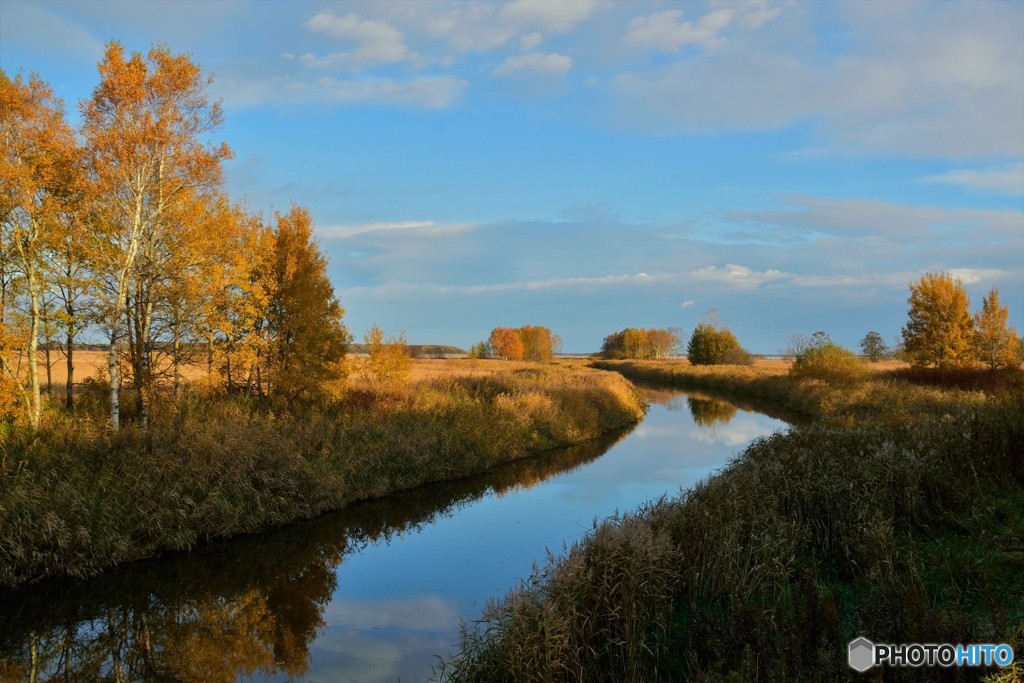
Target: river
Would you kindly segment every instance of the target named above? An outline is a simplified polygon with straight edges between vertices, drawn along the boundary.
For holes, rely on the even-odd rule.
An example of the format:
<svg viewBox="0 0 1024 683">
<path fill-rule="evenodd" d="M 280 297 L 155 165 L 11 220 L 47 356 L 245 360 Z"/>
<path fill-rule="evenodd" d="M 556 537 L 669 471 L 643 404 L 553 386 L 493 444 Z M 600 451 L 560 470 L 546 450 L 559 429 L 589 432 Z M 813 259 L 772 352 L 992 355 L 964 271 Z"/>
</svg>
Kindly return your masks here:
<svg viewBox="0 0 1024 683">
<path fill-rule="evenodd" d="M 109 571 L 89 581 L 54 580 L 20 591 L 0 593 L 0 680 L 84 680 L 279 681 L 420 681 L 430 679 L 440 657 L 457 649 L 461 622 L 477 619 L 487 599 L 500 599 L 509 588 L 530 576 L 535 564 L 582 537 L 599 520 L 667 494 L 672 495 L 721 468 L 753 439 L 787 427 L 784 421 L 713 398 L 645 388 L 651 407 L 643 421 L 627 433 L 506 466 L 480 477 L 424 487 L 274 531 L 211 544 L 189 553 L 174 553 Z"/>
</svg>

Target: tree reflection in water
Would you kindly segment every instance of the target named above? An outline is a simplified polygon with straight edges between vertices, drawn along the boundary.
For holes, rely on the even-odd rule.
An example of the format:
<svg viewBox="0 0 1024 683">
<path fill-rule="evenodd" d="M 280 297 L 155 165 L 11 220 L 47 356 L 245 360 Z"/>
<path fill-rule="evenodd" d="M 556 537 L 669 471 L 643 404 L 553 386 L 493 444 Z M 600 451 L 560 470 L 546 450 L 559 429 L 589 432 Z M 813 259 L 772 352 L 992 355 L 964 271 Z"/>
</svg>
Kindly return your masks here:
<svg viewBox="0 0 1024 683">
<path fill-rule="evenodd" d="M 686 400 L 694 421 L 697 425 L 703 427 L 712 427 L 719 423 L 726 424 L 736 416 L 738 409 L 733 404 L 708 397 L 699 397 L 695 395 L 689 395 Z"/>
<path fill-rule="evenodd" d="M 682 393 L 678 390 L 666 390 L 644 387 L 644 394 L 648 401 L 664 406 L 669 411 L 681 410 L 684 405 L 688 408 L 696 424 L 702 427 L 712 427 L 719 423 L 726 424 L 735 417 L 738 411 L 737 407 L 729 402 L 717 399 L 707 395 L 690 391 Z"/>
<path fill-rule="evenodd" d="M 594 442 L 513 463 L 478 477 L 427 486 L 379 500 L 353 505 L 343 511 L 271 532 L 214 543 L 190 553 L 176 553 L 109 571 L 89 581 L 54 580 L 14 591 L 0 591 L 0 681 L 77 681 L 116 680 L 230 681 L 260 672 L 302 676 L 309 670 L 309 646 L 324 623 L 323 613 L 337 587 L 339 566 L 347 553 L 418 530 L 491 493 L 499 495 L 571 470 L 599 457 L 628 432 L 624 431 Z"/>
</svg>

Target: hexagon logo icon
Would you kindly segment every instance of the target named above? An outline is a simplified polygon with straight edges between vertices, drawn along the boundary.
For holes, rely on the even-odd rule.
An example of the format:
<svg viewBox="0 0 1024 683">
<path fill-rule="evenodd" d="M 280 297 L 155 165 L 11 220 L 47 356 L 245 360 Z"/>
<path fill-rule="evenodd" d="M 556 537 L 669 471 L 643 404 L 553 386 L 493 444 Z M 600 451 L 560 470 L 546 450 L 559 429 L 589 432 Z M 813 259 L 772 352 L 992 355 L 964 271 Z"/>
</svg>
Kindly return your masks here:
<svg viewBox="0 0 1024 683">
<path fill-rule="evenodd" d="M 859 672 L 863 672 L 874 666 L 874 644 L 862 636 L 849 643 L 848 659 L 848 663 L 850 667 Z"/>
</svg>

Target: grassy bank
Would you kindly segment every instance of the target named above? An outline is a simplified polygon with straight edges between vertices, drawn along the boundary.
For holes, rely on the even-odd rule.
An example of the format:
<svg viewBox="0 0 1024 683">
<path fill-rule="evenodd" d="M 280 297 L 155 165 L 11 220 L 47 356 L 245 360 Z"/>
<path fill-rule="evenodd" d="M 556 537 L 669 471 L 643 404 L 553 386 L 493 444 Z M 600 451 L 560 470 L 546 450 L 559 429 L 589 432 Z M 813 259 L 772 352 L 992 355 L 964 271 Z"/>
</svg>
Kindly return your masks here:
<svg viewBox="0 0 1024 683">
<path fill-rule="evenodd" d="M 434 374 L 399 391 L 381 395 L 353 390 L 341 401 L 311 406 L 294 415 L 276 413 L 266 404 L 244 398 L 193 394 L 156 412 L 146 434 L 129 425 L 111 434 L 101 417 L 51 417 L 38 433 L 8 425 L 0 427 L 0 585 L 12 586 L 50 575 L 88 575 L 106 566 L 151 555 L 161 550 L 187 548 L 202 540 L 254 531 L 313 516 L 357 500 L 374 498 L 429 482 L 459 478 L 559 446 L 583 442 L 640 419 L 643 403 L 629 383 L 616 374 L 591 370 L 519 365 L 499 372 L 497 360 L 482 374 Z"/>
<path fill-rule="evenodd" d="M 846 666 L 846 643 L 861 634 L 877 642 L 1011 642 L 1024 657 L 1024 465 L 1019 454 L 1024 438 L 1024 400 L 1013 388 L 997 395 L 922 386 L 876 374 L 844 386 L 788 379 L 780 366 L 694 369 L 683 363 L 614 363 L 628 376 L 776 400 L 814 417 L 811 423 L 754 443 L 725 472 L 672 500 L 663 500 L 601 525 L 565 555 L 538 571 L 533 581 L 486 608 L 482 625 L 466 632 L 463 655 L 447 664 L 450 679 L 475 681 L 844 680 L 975 680 L 993 669 L 877 669 L 861 677 Z M 998 680 L 1019 680 L 1019 669 Z"/>
</svg>

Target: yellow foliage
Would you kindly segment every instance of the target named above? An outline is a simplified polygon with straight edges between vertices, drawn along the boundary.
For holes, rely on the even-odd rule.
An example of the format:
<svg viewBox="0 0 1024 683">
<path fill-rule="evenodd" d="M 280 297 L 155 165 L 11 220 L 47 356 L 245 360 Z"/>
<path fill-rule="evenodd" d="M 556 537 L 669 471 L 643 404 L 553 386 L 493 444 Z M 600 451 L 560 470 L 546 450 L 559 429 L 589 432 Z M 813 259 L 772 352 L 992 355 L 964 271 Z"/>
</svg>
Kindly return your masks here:
<svg viewBox="0 0 1024 683">
<path fill-rule="evenodd" d="M 1009 312 L 1007 307 L 1000 305 L 998 289 L 993 288 L 988 296 L 983 299 L 982 310 L 975 315 L 976 326 L 975 345 L 978 358 L 992 369 L 1004 367 L 1015 367 L 1019 365 L 1018 350 L 1019 341 L 1014 328 L 1007 325 Z"/>
<path fill-rule="evenodd" d="M 958 367 L 968 365 L 974 358 L 973 338 L 974 334 L 974 322 L 969 311 L 968 297 L 959 278 L 953 278 L 949 273 L 927 273 L 917 282 L 910 285 L 908 321 L 902 332 L 906 352 L 913 366 Z"/>
<path fill-rule="evenodd" d="M 404 385 L 408 379 L 412 368 L 411 360 L 404 331 L 397 337 L 385 339 L 383 330 L 374 324 L 363 338 L 369 349 L 369 360 L 362 366 L 365 379 L 375 390 L 379 390 Z"/>
</svg>

